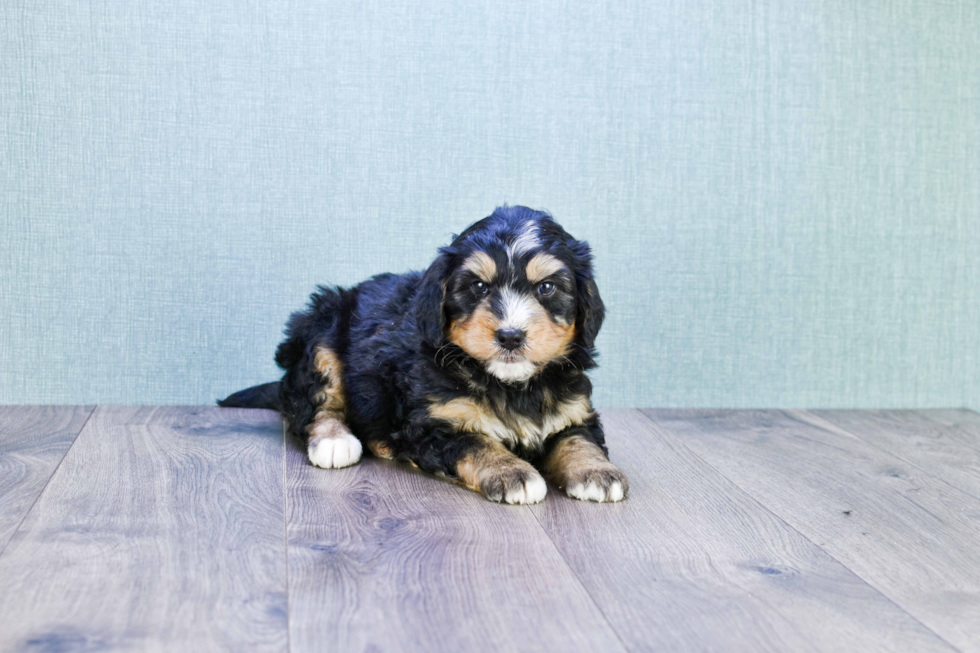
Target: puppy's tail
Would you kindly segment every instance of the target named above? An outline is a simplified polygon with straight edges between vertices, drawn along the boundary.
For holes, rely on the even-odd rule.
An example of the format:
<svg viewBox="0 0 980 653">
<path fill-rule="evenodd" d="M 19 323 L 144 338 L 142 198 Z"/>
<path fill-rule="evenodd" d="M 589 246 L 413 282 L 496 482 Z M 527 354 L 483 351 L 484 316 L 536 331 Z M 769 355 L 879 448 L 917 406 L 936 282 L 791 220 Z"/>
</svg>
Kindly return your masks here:
<svg viewBox="0 0 980 653">
<path fill-rule="evenodd" d="M 279 396 L 279 382 L 271 382 L 242 390 L 233 394 L 222 400 L 217 401 L 218 405 L 224 407 L 258 408 L 282 411 Z"/>
</svg>

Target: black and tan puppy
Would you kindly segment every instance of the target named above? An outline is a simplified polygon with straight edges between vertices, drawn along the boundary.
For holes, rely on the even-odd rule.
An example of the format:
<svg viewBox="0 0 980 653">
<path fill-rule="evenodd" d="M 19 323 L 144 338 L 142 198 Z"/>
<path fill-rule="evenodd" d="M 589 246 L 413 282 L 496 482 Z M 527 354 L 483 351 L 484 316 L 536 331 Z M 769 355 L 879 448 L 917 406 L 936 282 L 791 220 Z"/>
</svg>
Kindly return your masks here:
<svg viewBox="0 0 980 653">
<path fill-rule="evenodd" d="M 223 406 L 271 408 L 283 413 L 292 432 L 306 442 L 311 463 L 324 468 L 340 468 L 359 462 L 363 443 L 377 456 L 408 461 L 427 471 L 454 479 L 496 501 L 536 504 L 546 496 L 545 476 L 573 498 L 596 501 L 619 501 L 628 494 L 628 479 L 608 460 L 602 428 L 590 400 L 592 386 L 585 372 L 594 366 L 594 342 L 605 312 L 592 272 L 589 244 L 574 239 L 547 214 L 522 207 L 501 207 L 457 236 L 424 273 L 382 274 L 349 289 L 319 287 L 307 310 L 291 315 L 275 359 L 286 372 L 280 381 L 241 391 L 218 403 Z"/>
</svg>

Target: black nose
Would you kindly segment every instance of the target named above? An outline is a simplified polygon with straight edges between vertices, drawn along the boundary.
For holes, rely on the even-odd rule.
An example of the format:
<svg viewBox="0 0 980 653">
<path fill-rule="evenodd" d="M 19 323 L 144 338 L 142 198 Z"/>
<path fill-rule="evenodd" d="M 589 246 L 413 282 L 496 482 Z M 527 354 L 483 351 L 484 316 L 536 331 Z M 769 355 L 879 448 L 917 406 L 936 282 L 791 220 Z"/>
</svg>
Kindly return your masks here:
<svg viewBox="0 0 980 653">
<path fill-rule="evenodd" d="M 525 342 L 525 333 L 522 329 L 510 328 L 508 329 L 498 329 L 496 332 L 496 338 L 499 344 L 505 349 L 512 351 L 517 349 Z"/>
</svg>

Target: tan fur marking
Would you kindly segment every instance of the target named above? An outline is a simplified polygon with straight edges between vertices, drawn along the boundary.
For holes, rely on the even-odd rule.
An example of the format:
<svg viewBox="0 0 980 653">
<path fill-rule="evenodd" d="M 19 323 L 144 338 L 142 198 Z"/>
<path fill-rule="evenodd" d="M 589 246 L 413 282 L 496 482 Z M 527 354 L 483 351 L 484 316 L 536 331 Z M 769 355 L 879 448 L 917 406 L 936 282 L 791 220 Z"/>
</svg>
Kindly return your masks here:
<svg viewBox="0 0 980 653">
<path fill-rule="evenodd" d="M 553 410 L 555 403 L 553 394 L 550 388 L 545 385 L 542 389 L 542 410 L 545 412 L 549 412 Z"/>
<path fill-rule="evenodd" d="M 314 365 L 316 369 L 321 376 L 325 376 L 339 374 L 342 368 L 342 364 L 334 351 L 328 347 L 322 346 L 316 346 L 314 353 Z"/>
<path fill-rule="evenodd" d="M 489 283 L 493 280 L 497 273 L 497 266 L 493 259 L 486 253 L 481 251 L 477 251 L 470 255 L 463 264 L 462 268 L 471 272 L 480 278 L 484 282 Z"/>
<path fill-rule="evenodd" d="M 517 457 L 498 442 L 486 438 L 481 447 L 465 456 L 457 463 L 456 472 L 461 482 L 467 487 L 476 491 L 481 491 L 485 488 L 488 477 L 501 475 L 509 471 L 519 472 L 536 473 L 533 467 L 527 462 Z"/>
<path fill-rule="evenodd" d="M 565 268 L 565 264 L 552 255 L 543 252 L 535 255 L 528 263 L 526 267 L 526 276 L 529 282 L 533 284 L 537 283 L 543 280 Z"/>
<path fill-rule="evenodd" d="M 491 407 L 472 398 L 467 397 L 454 399 L 446 403 L 433 403 L 430 408 L 430 416 L 449 422 L 459 432 L 471 432 L 484 434 L 496 440 L 514 440 L 513 433 L 497 416 Z"/>
<path fill-rule="evenodd" d="M 459 432 L 470 432 L 483 434 L 497 441 L 522 444 L 530 448 L 537 448 L 550 436 L 571 426 L 584 423 L 593 413 L 591 404 L 587 396 L 578 396 L 555 405 L 553 410 L 546 411 L 539 423 L 520 415 L 507 415 L 505 406 L 499 407 L 499 412 L 487 404 L 470 397 L 457 398 L 445 403 L 432 403 L 429 410 L 431 417 L 449 422 Z M 505 415 L 505 419 L 501 419 L 500 414 Z"/>
<path fill-rule="evenodd" d="M 551 434 L 575 425 L 580 425 L 593 416 L 594 412 L 590 400 L 587 396 L 581 395 L 557 404 L 557 408 L 553 413 L 549 413 L 549 419 L 553 422 Z"/>
<path fill-rule="evenodd" d="M 498 352 L 495 342 L 498 320 L 484 303 L 479 306 L 471 315 L 462 320 L 456 321 L 450 324 L 449 333 L 449 340 L 461 348 L 470 355 L 479 360 L 489 360 Z"/>
<path fill-rule="evenodd" d="M 387 443 L 379 441 L 368 442 L 367 445 L 371 452 L 377 457 L 389 460 L 393 458 L 393 452 L 391 448 Z"/>
<path fill-rule="evenodd" d="M 542 470 L 546 477 L 565 491 L 569 496 L 581 500 L 605 502 L 615 502 L 623 499 L 629 494 L 629 483 L 627 478 L 603 453 L 600 447 L 583 436 L 575 435 L 566 438 L 557 443 L 543 464 Z"/>
<path fill-rule="evenodd" d="M 567 354 L 575 335 L 575 324 L 567 326 L 555 323 L 544 309 L 542 308 L 532 316 L 525 330 L 526 335 L 525 354 L 528 360 L 537 365 L 543 365 L 555 358 Z"/>
<path fill-rule="evenodd" d="M 314 395 L 313 402 L 317 406 L 318 418 L 320 413 L 343 419 L 346 405 L 342 376 L 343 367 L 340 360 L 332 349 L 324 346 L 319 346 L 315 348 L 314 359 L 314 366 L 324 383 L 319 392 Z"/>
<path fill-rule="evenodd" d="M 598 446 L 584 437 L 576 435 L 564 439 L 558 443 L 543 465 L 543 472 L 561 487 L 570 478 L 587 472 L 598 467 L 607 467 L 615 469 L 614 465 L 609 461 Z"/>
</svg>

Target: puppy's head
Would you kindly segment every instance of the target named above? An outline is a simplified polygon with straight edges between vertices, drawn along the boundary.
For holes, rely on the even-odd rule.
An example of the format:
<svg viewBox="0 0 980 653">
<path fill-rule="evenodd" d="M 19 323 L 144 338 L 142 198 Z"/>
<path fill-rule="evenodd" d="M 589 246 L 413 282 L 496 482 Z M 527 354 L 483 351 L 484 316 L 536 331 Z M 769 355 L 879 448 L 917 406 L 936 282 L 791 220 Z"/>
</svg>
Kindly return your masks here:
<svg viewBox="0 0 980 653">
<path fill-rule="evenodd" d="M 594 341 L 603 320 L 604 308 L 592 274 L 590 248 L 586 242 L 575 240 L 546 214 L 523 207 L 500 207 L 489 217 L 472 225 L 447 246 L 425 274 L 419 296 L 417 321 L 423 338 L 434 348 L 450 342 L 481 363 L 490 374 L 505 382 L 525 382 L 554 360 L 561 360 L 580 367 L 591 367 Z"/>
</svg>

